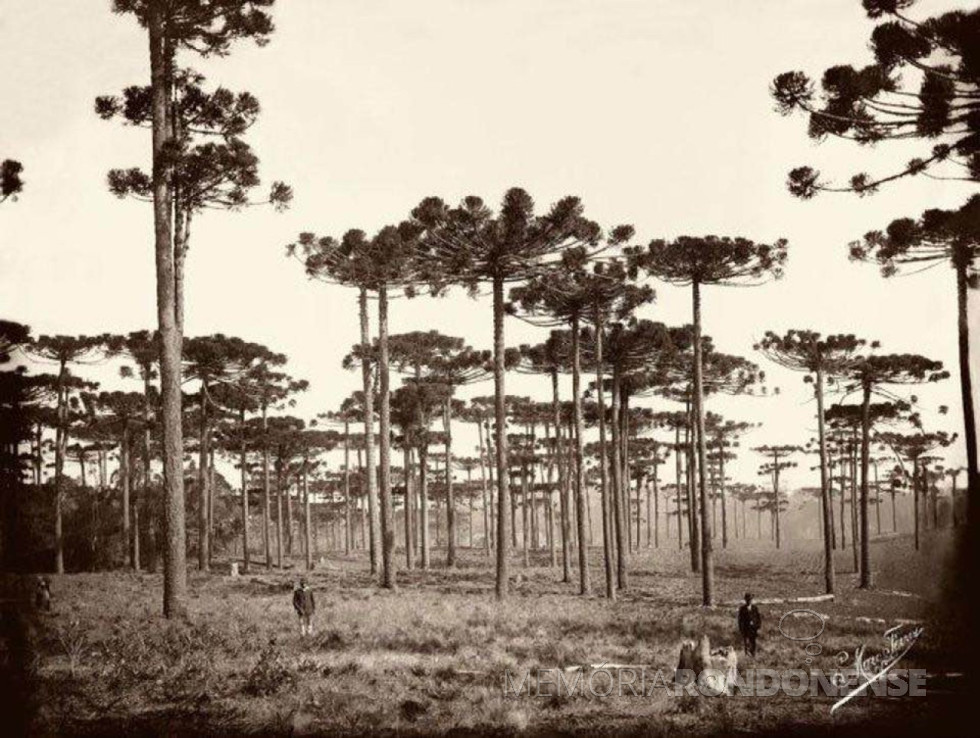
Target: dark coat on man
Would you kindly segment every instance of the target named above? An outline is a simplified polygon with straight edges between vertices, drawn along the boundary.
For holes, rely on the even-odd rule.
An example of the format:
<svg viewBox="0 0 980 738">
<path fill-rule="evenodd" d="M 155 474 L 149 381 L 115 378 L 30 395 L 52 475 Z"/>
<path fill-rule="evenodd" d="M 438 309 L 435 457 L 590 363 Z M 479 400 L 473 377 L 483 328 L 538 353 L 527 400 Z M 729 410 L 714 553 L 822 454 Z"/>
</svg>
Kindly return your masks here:
<svg viewBox="0 0 980 738">
<path fill-rule="evenodd" d="M 293 606 L 299 617 L 307 620 L 312 617 L 315 611 L 315 603 L 313 591 L 304 584 L 294 589 L 293 600 Z"/>
<path fill-rule="evenodd" d="M 754 602 L 741 604 L 738 613 L 738 627 L 740 632 L 743 636 L 756 635 L 761 627 L 761 615 L 757 607 Z"/>
</svg>

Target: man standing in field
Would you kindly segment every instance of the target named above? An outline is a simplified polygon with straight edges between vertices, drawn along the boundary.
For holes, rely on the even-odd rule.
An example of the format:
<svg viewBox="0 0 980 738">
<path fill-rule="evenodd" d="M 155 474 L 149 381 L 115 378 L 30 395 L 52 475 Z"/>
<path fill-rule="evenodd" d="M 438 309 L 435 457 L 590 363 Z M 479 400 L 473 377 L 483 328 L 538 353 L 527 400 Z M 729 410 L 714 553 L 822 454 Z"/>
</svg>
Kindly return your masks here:
<svg viewBox="0 0 980 738">
<path fill-rule="evenodd" d="M 300 579 L 294 590 L 293 597 L 293 605 L 299 618 L 302 635 L 313 635 L 313 626 L 312 619 L 315 612 L 315 602 L 313 592 L 307 585 L 304 579 Z"/>
<path fill-rule="evenodd" d="M 755 657 L 758 632 L 761 627 L 761 615 L 753 600 L 752 593 L 746 593 L 744 602 L 740 607 L 738 613 L 738 627 L 743 640 L 744 652 Z"/>
</svg>

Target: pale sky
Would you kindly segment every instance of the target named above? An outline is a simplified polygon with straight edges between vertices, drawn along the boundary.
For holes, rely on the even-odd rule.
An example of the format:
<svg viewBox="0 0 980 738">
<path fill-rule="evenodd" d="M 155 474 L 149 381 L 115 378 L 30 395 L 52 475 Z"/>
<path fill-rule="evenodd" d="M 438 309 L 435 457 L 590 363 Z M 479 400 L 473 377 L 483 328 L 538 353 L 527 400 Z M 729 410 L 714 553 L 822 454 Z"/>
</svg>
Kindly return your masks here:
<svg viewBox="0 0 980 738">
<path fill-rule="evenodd" d="M 810 389 L 799 376 L 771 365 L 751 348 L 767 329 L 808 328 L 880 340 L 886 352 L 914 352 L 942 360 L 955 377 L 941 386 L 915 388 L 929 428 L 960 432 L 953 273 L 943 266 L 913 277 L 883 280 L 874 266 L 848 263 L 847 243 L 897 217 L 916 216 L 929 207 L 957 207 L 976 191 L 975 185 L 922 179 L 897 182 L 870 198 L 827 194 L 803 203 L 785 189 L 787 170 L 808 162 L 841 181 L 857 171 L 886 172 L 924 150 L 889 144 L 872 151 L 848 142 L 811 143 L 804 118 L 775 114 L 768 84 L 780 72 L 801 68 L 816 78 L 831 64 L 870 62 L 867 41 L 872 27 L 857 0 L 430 0 L 404 1 L 279 0 L 273 14 L 278 29 L 266 48 L 240 44 L 227 59 L 190 62 L 214 84 L 255 93 L 264 111 L 247 138 L 260 156 L 264 183 L 284 179 L 297 193 L 291 210 L 204 214 L 195 222 L 187 275 L 187 336 L 221 332 L 265 344 L 290 356 L 289 371 L 313 384 L 294 411 L 308 418 L 336 406 L 361 380 L 340 368 L 340 359 L 358 338 L 354 292 L 305 280 L 300 264 L 285 258 L 284 247 L 301 231 L 340 235 L 351 226 L 370 231 L 403 218 L 422 197 L 434 194 L 451 201 L 476 193 L 495 205 L 510 185 L 527 188 L 542 209 L 567 193 L 582 197 L 588 215 L 606 227 L 632 222 L 640 243 L 658 237 L 710 234 L 790 241 L 785 279 L 754 289 L 707 288 L 704 297 L 704 325 L 722 351 L 747 355 L 766 369 L 779 397 L 709 401 L 708 408 L 733 418 L 764 422 L 742 446 L 774 442 L 803 443 L 816 432 Z M 18 202 L 0 205 L 0 315 L 30 324 L 34 334 L 124 332 L 156 326 L 151 207 L 115 199 L 104 185 L 108 168 L 147 165 L 150 134 L 101 120 L 93 112 L 94 97 L 148 81 L 147 37 L 132 18 L 111 15 L 109 0 L 0 0 L 0 157 L 23 161 L 26 187 Z M 427 298 L 393 304 L 391 331 L 437 329 L 488 349 L 491 337 L 489 303 L 457 292 L 442 301 Z M 659 299 L 641 315 L 675 325 L 691 320 L 689 292 L 655 283 Z M 508 391 L 548 398 L 547 380 L 509 374 Z M 508 318 L 508 344 L 543 341 L 548 333 Z M 730 472 L 740 481 L 757 482 L 758 455 L 745 451 Z M 924 15 L 970 3 L 922 0 L 915 11 Z M 810 459 L 802 459 L 789 484 L 813 484 Z M 476 433 L 459 432 L 458 450 L 469 454 Z M 114 368 L 88 373 L 115 387 Z M 974 350 L 980 342 L 980 317 L 973 301 Z M 470 388 L 463 396 L 492 393 L 488 383 Z M 960 442 L 949 462 L 966 463 Z M 941 403 L 951 406 L 946 418 L 934 412 Z"/>
</svg>

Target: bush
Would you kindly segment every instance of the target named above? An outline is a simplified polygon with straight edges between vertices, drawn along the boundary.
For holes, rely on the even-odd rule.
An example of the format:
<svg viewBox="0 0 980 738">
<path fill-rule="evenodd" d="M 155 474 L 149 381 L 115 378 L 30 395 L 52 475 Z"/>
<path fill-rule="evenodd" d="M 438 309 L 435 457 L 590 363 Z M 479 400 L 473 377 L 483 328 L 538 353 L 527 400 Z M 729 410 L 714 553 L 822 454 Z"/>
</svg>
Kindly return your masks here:
<svg viewBox="0 0 980 738">
<path fill-rule="evenodd" d="M 270 640 L 269 644 L 262 651 L 257 662 L 249 672 L 244 688 L 245 693 L 254 696 L 261 696 L 274 695 L 285 689 L 294 687 L 296 683 L 296 676 L 288 666 L 285 658 L 274 640 Z"/>
</svg>

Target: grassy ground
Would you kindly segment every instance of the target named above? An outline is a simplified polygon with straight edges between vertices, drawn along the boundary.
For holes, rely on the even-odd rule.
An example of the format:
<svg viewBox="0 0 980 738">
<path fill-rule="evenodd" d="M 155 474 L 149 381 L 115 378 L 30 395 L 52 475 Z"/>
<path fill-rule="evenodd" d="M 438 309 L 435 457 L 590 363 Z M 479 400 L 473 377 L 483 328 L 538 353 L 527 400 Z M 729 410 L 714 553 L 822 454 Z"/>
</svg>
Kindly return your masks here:
<svg viewBox="0 0 980 738">
<path fill-rule="evenodd" d="M 185 623 L 160 619 L 161 576 L 129 573 L 82 574 L 53 578 L 54 611 L 33 622 L 35 731 L 41 733 L 325 733 L 398 732 L 402 734 L 505 732 L 531 734 L 572 733 L 727 734 L 798 729 L 874 732 L 928 725 L 932 735 L 948 706 L 941 697 L 856 699 L 832 718 L 827 697 L 675 697 L 658 688 L 646 697 L 595 697 L 583 689 L 572 697 L 504 696 L 505 674 L 520 676 L 527 670 L 605 663 L 640 665 L 672 675 L 681 639 L 707 633 L 713 645 L 735 644 L 734 605 L 700 608 L 700 579 L 688 571 L 688 554 L 672 545 L 633 556 L 630 587 L 614 605 L 599 596 L 581 597 L 540 559 L 527 571 L 515 560 L 513 596 L 503 604 L 494 603 L 492 564 L 480 551 L 464 551 L 458 570 L 400 571 L 398 592 L 379 591 L 371 582 L 363 556 L 329 557 L 308 578 L 318 594 L 317 634 L 301 638 L 291 607 L 291 586 L 298 573 L 257 571 L 241 577 L 190 575 L 190 615 Z M 942 569 L 951 541 L 936 533 L 916 555 L 906 537 L 874 543 L 876 590 L 857 591 L 848 551 L 838 552 L 840 594 L 836 602 L 807 605 L 764 603 L 760 651 L 754 662 L 740 655 L 740 667 L 834 669 L 836 654 L 861 646 L 881 647 L 884 628 L 900 619 L 923 620 L 926 633 L 900 665 L 943 673 L 955 662 L 957 642 L 937 611 Z M 717 554 L 718 601 L 734 604 L 747 589 L 763 600 L 821 594 L 821 553 L 815 541 L 777 553 L 771 544 L 747 541 Z M 777 630 L 781 615 L 800 606 L 828 615 L 818 654 L 807 666 L 803 643 L 788 640 Z M 592 569 L 593 590 L 605 590 L 597 550 Z"/>
</svg>

